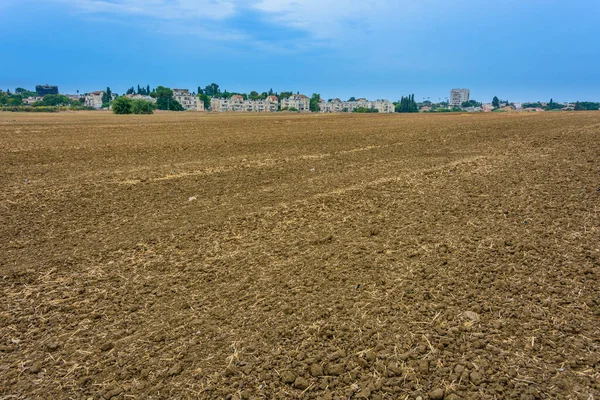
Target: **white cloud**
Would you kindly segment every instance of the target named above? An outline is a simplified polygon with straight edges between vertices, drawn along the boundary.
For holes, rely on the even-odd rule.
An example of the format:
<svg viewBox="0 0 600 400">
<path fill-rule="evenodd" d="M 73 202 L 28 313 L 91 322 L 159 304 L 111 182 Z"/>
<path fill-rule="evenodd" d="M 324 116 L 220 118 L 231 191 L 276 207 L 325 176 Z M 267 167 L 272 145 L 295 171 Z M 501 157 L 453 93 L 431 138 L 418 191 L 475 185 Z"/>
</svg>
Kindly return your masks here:
<svg viewBox="0 0 600 400">
<path fill-rule="evenodd" d="M 235 14 L 236 10 L 236 0 L 120 0 L 116 1 L 100 0 L 57 0 L 62 3 L 70 5 L 81 11 L 92 14 L 139 15 L 151 17 L 159 19 L 192 19 L 194 18 L 218 20 L 227 18 Z"/>
<path fill-rule="evenodd" d="M 257 0 L 254 8 L 271 16 L 276 23 L 293 28 L 305 31 L 318 38 L 331 38 L 343 35 L 352 36 L 358 32 L 367 33 L 376 28 L 378 24 L 394 7 L 395 2 L 388 0 L 373 0 L 369 1 L 357 0 Z"/>
</svg>

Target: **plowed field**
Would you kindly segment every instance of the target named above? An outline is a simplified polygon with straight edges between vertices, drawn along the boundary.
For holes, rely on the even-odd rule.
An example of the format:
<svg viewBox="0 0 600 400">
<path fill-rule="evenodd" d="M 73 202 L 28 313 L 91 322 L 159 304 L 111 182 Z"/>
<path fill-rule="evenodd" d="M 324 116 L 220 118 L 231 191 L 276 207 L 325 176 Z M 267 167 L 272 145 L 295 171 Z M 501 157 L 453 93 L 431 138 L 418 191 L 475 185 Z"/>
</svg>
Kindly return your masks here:
<svg viewBox="0 0 600 400">
<path fill-rule="evenodd" d="M 46 115 L 0 114 L 0 399 L 42 398 L 103 399 L 169 398 L 236 399 L 598 399 L 600 389 L 600 112 L 574 113 L 459 115 L 230 115 L 158 114 L 149 117 L 83 113 Z"/>
</svg>

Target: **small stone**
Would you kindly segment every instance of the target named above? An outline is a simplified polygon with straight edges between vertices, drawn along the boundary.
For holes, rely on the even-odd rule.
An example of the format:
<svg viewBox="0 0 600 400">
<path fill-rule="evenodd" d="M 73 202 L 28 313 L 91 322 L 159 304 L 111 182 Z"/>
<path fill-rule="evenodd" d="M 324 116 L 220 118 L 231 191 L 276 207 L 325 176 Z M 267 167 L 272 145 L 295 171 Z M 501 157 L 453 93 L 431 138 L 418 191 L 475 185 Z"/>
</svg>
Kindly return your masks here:
<svg viewBox="0 0 600 400">
<path fill-rule="evenodd" d="M 322 366 L 318 364 L 312 364 L 310 367 L 309 371 L 311 376 L 316 377 L 323 376 L 324 374 L 324 372 Z"/>
<path fill-rule="evenodd" d="M 434 390 L 429 393 L 429 398 L 432 400 L 443 400 L 445 396 L 445 392 L 444 389 L 439 388 Z"/>
<path fill-rule="evenodd" d="M 294 383 L 295 379 L 296 381 L 296 376 L 293 372 L 289 371 L 284 371 L 281 375 L 281 379 L 283 383 L 290 384 Z"/>
<path fill-rule="evenodd" d="M 361 390 L 361 391 L 356 394 L 355 398 L 360 399 L 369 399 L 371 395 L 371 391 L 368 387 Z"/>
<path fill-rule="evenodd" d="M 309 387 L 311 385 L 310 384 L 307 379 L 306 379 L 302 377 L 297 377 L 294 382 L 294 387 L 297 389 L 303 390 Z"/>
</svg>

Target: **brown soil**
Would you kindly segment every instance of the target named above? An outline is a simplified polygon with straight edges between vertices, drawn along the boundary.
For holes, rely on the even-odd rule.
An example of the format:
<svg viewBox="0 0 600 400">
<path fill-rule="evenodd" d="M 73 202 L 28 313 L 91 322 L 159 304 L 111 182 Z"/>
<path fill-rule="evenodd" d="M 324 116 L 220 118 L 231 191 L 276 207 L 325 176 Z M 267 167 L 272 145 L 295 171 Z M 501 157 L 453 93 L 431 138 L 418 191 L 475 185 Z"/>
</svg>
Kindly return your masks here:
<svg viewBox="0 0 600 400">
<path fill-rule="evenodd" d="M 373 399 L 556 398 L 591 399 L 600 397 L 600 112 L 527 115 L 274 115 L 268 116 L 173 114 L 134 117 L 92 113 L 29 115 L 0 113 L 0 398 L 84 398 Z"/>
</svg>

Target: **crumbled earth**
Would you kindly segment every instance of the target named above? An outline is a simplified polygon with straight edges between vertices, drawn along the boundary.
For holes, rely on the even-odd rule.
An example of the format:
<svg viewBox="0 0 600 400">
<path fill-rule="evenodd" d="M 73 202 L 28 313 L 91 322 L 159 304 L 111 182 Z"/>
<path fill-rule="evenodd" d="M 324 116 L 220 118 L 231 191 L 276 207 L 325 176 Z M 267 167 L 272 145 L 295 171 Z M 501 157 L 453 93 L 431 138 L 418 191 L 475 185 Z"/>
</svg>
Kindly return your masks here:
<svg viewBox="0 0 600 400">
<path fill-rule="evenodd" d="M 464 115 L 212 115 L 164 113 L 151 116 L 114 116 L 100 111 L 46 115 L 0 114 L 0 398 L 155 399 L 169 398 L 244 399 L 595 399 L 600 395 L 600 112 L 565 113 Z"/>
</svg>

